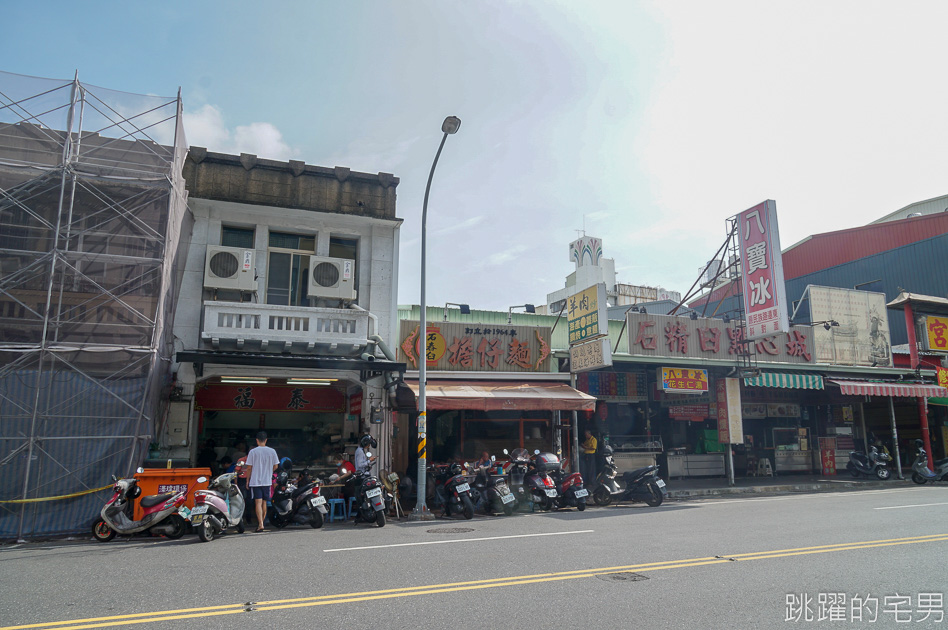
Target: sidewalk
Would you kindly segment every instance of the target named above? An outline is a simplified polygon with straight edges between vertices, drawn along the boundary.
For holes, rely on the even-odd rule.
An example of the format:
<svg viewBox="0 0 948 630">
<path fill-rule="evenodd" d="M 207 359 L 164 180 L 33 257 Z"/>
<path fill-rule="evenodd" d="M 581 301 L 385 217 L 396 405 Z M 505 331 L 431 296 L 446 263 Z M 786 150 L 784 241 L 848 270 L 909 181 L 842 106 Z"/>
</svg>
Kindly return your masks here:
<svg viewBox="0 0 948 630">
<path fill-rule="evenodd" d="M 735 478 L 735 486 L 729 486 L 726 477 L 666 479 L 668 494 L 667 499 L 685 499 L 743 494 L 770 494 L 800 492 L 827 492 L 847 490 L 897 488 L 913 484 L 908 476 L 902 481 L 894 476 L 885 481 L 867 477 L 853 478 L 848 473 L 844 476 L 798 475 L 787 474 L 773 477 L 763 477 Z"/>
</svg>

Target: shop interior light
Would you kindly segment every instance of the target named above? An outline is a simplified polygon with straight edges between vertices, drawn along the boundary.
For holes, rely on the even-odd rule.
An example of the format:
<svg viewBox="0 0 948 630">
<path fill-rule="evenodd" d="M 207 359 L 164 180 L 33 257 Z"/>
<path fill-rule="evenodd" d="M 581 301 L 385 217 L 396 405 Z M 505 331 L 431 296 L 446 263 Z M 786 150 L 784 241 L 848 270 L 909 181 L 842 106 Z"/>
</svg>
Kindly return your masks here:
<svg viewBox="0 0 948 630">
<path fill-rule="evenodd" d="M 264 384 L 268 383 L 269 379 L 265 377 L 258 377 L 226 376 L 220 376 L 221 383 L 228 384 Z"/>
<path fill-rule="evenodd" d="M 289 385 L 329 385 L 339 379 L 331 378 L 290 378 L 285 382 Z"/>
</svg>

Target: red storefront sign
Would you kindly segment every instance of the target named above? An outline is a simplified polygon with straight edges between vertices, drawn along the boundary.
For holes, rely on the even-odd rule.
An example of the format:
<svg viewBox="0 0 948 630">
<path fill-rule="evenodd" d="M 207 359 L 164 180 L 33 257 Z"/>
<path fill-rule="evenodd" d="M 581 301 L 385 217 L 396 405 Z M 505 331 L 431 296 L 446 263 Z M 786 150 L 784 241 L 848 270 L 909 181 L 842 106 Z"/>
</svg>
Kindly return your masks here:
<svg viewBox="0 0 948 630">
<path fill-rule="evenodd" d="M 771 199 L 739 214 L 737 220 L 739 250 L 742 269 L 742 289 L 745 312 L 745 333 L 747 340 L 789 331 L 789 324 L 775 203 Z"/>
<path fill-rule="evenodd" d="M 198 389 L 195 394 L 196 409 L 207 410 L 272 411 L 297 411 L 344 412 L 346 407 L 346 397 L 344 393 L 332 387 L 304 387 L 288 385 L 241 385 L 207 384 Z"/>
</svg>

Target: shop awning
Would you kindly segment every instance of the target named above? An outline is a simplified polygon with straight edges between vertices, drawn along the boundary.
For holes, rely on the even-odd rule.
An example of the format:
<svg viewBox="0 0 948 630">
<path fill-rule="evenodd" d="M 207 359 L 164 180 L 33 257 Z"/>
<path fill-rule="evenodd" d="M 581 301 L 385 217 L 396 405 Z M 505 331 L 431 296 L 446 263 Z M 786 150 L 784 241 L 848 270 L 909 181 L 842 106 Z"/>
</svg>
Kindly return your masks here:
<svg viewBox="0 0 948 630">
<path fill-rule="evenodd" d="M 823 377 L 821 375 L 809 374 L 766 372 L 761 372 L 759 376 L 750 378 L 745 378 L 743 383 L 747 386 L 781 388 L 806 389 L 824 389 Z"/>
<path fill-rule="evenodd" d="M 502 410 L 525 411 L 546 410 L 544 411 L 563 410 L 567 411 L 594 410 L 596 405 L 596 398 L 575 389 L 564 383 L 485 381 L 436 381 L 428 380 L 426 387 L 426 409 L 431 410 L 468 410 L 489 411 Z M 407 382 L 417 397 L 419 391 L 418 382 Z"/>
<path fill-rule="evenodd" d="M 842 395 L 867 395 L 901 397 L 948 397 L 948 389 L 935 385 L 917 384 L 893 382 L 872 382 L 860 381 L 830 380 L 835 384 L 840 386 Z"/>
</svg>

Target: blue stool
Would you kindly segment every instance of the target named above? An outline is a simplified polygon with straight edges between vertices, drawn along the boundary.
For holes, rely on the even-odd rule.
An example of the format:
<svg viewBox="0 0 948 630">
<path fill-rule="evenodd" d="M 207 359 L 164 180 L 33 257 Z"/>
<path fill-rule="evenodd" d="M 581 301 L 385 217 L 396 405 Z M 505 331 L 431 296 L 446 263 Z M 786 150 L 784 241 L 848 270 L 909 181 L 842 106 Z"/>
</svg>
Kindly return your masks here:
<svg viewBox="0 0 948 630">
<path fill-rule="evenodd" d="M 348 499 L 348 518 L 353 518 L 353 506 L 357 499 L 357 497 L 353 496 Z"/>
<path fill-rule="evenodd" d="M 329 509 L 329 522 L 333 522 L 337 517 L 341 520 L 347 520 L 346 511 L 345 500 L 340 498 L 328 499 Z M 337 514 L 337 506 L 338 510 L 339 514 Z"/>
</svg>

